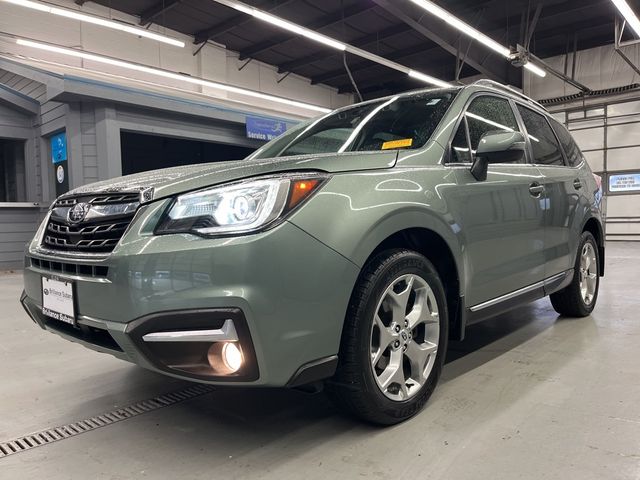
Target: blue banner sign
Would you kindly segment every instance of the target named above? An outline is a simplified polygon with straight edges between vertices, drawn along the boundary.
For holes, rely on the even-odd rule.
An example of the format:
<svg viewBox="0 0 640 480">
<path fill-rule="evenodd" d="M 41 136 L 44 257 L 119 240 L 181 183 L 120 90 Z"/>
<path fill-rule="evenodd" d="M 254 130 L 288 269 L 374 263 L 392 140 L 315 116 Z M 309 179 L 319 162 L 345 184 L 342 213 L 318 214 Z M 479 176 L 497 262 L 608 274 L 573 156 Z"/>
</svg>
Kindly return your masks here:
<svg viewBox="0 0 640 480">
<path fill-rule="evenodd" d="M 640 173 L 628 173 L 630 174 L 625 174 L 609 175 L 609 192 L 619 192 L 640 191 Z"/>
<path fill-rule="evenodd" d="M 67 144 L 66 135 L 64 132 L 59 134 L 52 136 L 50 140 L 51 142 L 52 162 L 55 164 L 68 160 L 67 155 Z"/>
<path fill-rule="evenodd" d="M 267 141 L 272 140 L 282 134 L 287 130 L 287 126 L 285 122 L 280 120 L 272 119 L 261 117 L 256 117 L 246 116 L 246 132 L 247 138 Z"/>
</svg>

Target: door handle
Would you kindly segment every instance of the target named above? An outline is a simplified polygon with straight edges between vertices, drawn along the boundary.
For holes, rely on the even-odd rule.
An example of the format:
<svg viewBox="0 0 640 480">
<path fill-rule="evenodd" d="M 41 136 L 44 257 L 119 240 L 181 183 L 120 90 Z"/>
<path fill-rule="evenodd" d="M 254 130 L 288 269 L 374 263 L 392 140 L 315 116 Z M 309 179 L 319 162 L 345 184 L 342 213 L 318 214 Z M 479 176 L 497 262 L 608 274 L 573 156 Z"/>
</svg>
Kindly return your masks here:
<svg viewBox="0 0 640 480">
<path fill-rule="evenodd" d="M 580 180 L 579 179 L 575 179 L 573 183 L 574 188 L 577 190 L 581 189 L 582 188 L 582 184 Z"/>
<path fill-rule="evenodd" d="M 544 185 L 537 183 L 539 182 L 535 182 L 531 184 L 530 183 L 529 190 L 530 194 L 535 197 L 538 197 L 543 193 L 545 189 Z"/>
</svg>

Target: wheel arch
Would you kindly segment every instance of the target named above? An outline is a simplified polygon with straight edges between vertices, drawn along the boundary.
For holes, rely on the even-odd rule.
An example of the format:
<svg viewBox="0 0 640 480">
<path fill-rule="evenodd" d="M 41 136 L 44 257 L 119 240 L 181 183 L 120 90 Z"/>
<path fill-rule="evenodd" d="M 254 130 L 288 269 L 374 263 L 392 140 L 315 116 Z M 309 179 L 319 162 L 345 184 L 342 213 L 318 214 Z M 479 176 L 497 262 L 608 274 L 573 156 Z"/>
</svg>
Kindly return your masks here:
<svg viewBox="0 0 640 480">
<path fill-rule="evenodd" d="M 464 306 L 464 298 L 462 288 L 462 273 L 460 264 L 457 260 L 450 245 L 443 236 L 434 230 L 423 227 L 409 227 L 396 231 L 380 241 L 370 253 L 363 264 L 364 266 L 374 257 L 383 251 L 399 248 L 404 248 L 415 251 L 425 256 L 435 267 L 442 281 L 445 291 L 449 316 L 449 326 L 450 338 L 458 340 L 464 338 L 464 327 L 465 323 L 463 318 Z"/>
<path fill-rule="evenodd" d="M 604 276 L 605 268 L 605 243 L 604 230 L 600 220 L 594 217 L 590 217 L 585 223 L 583 227 L 582 232 L 583 233 L 588 231 L 593 235 L 596 240 L 597 245 L 598 249 L 599 265 L 600 276 Z"/>
</svg>

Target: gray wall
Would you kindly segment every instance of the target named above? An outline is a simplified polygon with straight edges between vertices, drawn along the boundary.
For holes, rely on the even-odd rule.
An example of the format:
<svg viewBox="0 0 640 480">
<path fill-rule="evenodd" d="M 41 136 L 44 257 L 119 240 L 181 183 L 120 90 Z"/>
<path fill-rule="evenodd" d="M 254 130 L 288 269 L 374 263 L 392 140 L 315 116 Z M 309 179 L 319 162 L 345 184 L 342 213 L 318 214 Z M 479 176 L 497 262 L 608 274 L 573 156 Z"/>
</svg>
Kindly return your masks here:
<svg viewBox="0 0 640 480">
<path fill-rule="evenodd" d="M 33 236 L 36 229 L 44 214 L 39 208 L 10 208 L 4 207 L 0 209 L 0 271 L 11 269 L 19 268 L 23 265 L 24 249 L 26 244 Z"/>
</svg>

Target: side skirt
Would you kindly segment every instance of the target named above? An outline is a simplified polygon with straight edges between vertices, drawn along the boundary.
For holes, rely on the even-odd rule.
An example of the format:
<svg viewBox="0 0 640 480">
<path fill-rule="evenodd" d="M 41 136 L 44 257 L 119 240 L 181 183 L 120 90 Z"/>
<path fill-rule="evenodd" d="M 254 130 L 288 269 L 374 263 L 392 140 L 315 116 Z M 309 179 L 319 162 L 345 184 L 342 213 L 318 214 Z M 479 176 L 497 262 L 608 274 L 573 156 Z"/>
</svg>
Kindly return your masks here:
<svg viewBox="0 0 640 480">
<path fill-rule="evenodd" d="M 537 300 L 562 289 L 571 283 L 575 270 L 571 269 L 548 278 L 544 280 L 498 297 L 473 306 L 467 309 L 466 314 L 466 325 L 471 325 L 503 313 L 522 305 Z"/>
</svg>

